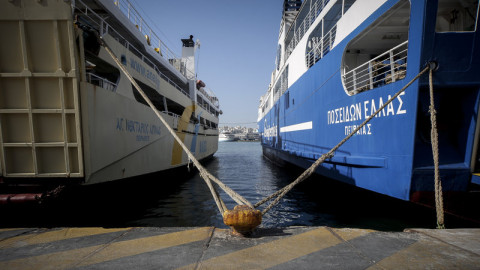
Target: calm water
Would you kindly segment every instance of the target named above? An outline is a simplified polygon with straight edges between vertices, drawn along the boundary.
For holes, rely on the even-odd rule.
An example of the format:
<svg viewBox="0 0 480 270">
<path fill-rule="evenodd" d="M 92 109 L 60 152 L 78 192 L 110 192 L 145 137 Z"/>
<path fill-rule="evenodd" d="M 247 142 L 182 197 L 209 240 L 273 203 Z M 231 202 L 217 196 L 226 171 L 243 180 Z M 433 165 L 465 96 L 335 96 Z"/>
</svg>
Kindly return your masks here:
<svg viewBox="0 0 480 270">
<path fill-rule="evenodd" d="M 167 176 L 151 175 L 117 183 L 83 187 L 68 191 L 59 199 L 40 206 L 1 209 L 3 217 L 0 222 L 0 226 L 5 227 L 19 226 L 24 227 L 100 226 L 107 227 L 142 226 L 210 226 L 225 227 L 221 217 L 206 185 L 194 170 L 189 173 L 186 169 Z M 434 228 L 436 224 L 435 214 L 433 210 L 358 189 L 317 176 L 308 179 L 295 188 L 275 207 L 263 218 L 262 227 L 280 227 L 300 225 L 367 228 L 379 230 L 400 230 L 413 227 Z M 253 203 L 283 187 L 292 181 L 302 172 L 297 169 L 276 167 L 263 157 L 259 142 L 221 142 L 214 158 L 205 164 L 206 168 L 219 179 Z M 446 217 L 447 227 L 462 227 L 471 225 Z M 220 193 L 230 210 L 236 205 L 226 194 Z"/>
</svg>

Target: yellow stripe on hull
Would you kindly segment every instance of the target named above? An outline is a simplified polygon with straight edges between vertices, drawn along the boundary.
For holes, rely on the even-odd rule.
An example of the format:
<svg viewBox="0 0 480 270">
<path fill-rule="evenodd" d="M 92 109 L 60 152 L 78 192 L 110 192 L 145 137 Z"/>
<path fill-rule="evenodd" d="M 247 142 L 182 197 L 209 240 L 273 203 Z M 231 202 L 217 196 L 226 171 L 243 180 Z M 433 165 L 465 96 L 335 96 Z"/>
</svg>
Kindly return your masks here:
<svg viewBox="0 0 480 270">
<path fill-rule="evenodd" d="M 176 134 L 180 139 L 183 143 L 185 140 L 186 133 L 182 131 L 187 130 L 190 119 L 193 112 L 195 112 L 195 107 L 197 106 L 193 105 L 185 108 L 181 117 L 179 121 Z M 174 143 L 172 150 L 172 158 L 171 165 L 177 165 L 181 163 L 183 155 L 183 150 L 179 143 L 175 140 Z"/>
</svg>

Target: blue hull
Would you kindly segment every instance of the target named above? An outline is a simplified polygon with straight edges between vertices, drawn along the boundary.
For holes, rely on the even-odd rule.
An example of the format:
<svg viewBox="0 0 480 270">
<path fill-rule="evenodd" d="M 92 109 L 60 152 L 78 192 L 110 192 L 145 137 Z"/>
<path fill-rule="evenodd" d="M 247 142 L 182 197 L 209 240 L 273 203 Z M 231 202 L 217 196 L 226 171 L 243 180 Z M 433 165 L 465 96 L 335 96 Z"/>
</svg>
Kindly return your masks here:
<svg viewBox="0 0 480 270">
<path fill-rule="evenodd" d="M 480 169 L 476 164 L 476 147 L 478 109 L 480 96 L 480 36 L 477 31 L 440 33 L 435 32 L 437 1 L 411 1 L 408 40 L 408 68 L 404 79 L 353 95 L 347 95 L 342 82 L 341 65 L 348 44 L 391 8 L 400 1 L 394 0 L 386 2 L 321 59 L 309 68 L 299 79 L 295 81 L 258 122 L 264 154 L 271 159 L 294 164 L 306 169 L 317 159 L 336 145 L 385 102 L 418 74 L 428 62 L 435 61 L 439 65 L 433 76 L 438 123 L 440 162 L 440 175 L 444 192 L 467 192 L 472 182 L 472 174 Z M 404 200 L 421 201 L 421 195 L 431 194 L 434 188 L 432 148 L 430 140 L 428 73 L 411 85 L 376 117 L 347 142 L 328 160 L 317 169 L 317 173 L 355 186 Z"/>
</svg>

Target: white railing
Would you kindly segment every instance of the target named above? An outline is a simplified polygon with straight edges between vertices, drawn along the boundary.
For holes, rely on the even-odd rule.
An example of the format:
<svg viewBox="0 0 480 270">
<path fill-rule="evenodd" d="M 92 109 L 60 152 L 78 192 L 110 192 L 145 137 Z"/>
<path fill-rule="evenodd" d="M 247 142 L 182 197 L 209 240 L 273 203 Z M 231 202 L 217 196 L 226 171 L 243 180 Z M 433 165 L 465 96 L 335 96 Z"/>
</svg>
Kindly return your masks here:
<svg viewBox="0 0 480 270">
<path fill-rule="evenodd" d="M 408 41 L 406 41 L 385 52 L 365 63 L 343 74 L 342 77 L 345 87 L 348 92 L 353 94 L 371 89 L 403 79 L 406 75 L 407 61 Z"/>
<path fill-rule="evenodd" d="M 169 115 L 175 118 L 180 118 L 181 116 L 172 112 L 168 111 L 162 111 L 162 113 Z"/>
<path fill-rule="evenodd" d="M 215 95 L 211 89 L 205 87 L 201 87 L 198 91 L 197 93 L 201 93 L 201 97 L 206 100 L 209 100 L 211 104 L 212 105 L 218 109 L 219 107 L 219 103 L 218 99 Z"/>
<path fill-rule="evenodd" d="M 175 55 L 175 53 L 166 46 L 142 17 L 140 14 L 130 2 L 129 0 L 113 0 L 115 4 L 130 21 L 132 23 L 133 23 L 146 38 L 149 45 L 153 46 L 160 56 L 161 56 L 167 60 L 172 59 L 178 59 L 179 57 Z"/>
<path fill-rule="evenodd" d="M 90 83 L 98 86 L 111 91 L 114 92 L 116 91 L 117 84 L 114 83 L 104 78 L 92 73 L 88 72 L 87 74 L 86 72 L 87 81 Z"/>
<path fill-rule="evenodd" d="M 161 72 L 155 63 L 154 63 L 139 50 L 134 46 L 126 39 L 122 36 L 104 20 L 101 16 L 96 13 L 80 0 L 75 0 L 75 11 L 82 13 L 85 19 L 88 17 L 90 26 L 97 27 L 96 29 L 101 35 L 108 33 L 113 37 L 121 44 L 128 49 L 138 57 L 144 62 L 155 70 L 158 75 L 191 99 L 190 95 L 174 82 L 167 76 Z M 170 61 L 169 61 L 171 65 L 175 67 Z"/>
<path fill-rule="evenodd" d="M 148 45 L 153 46 L 155 51 L 162 57 L 167 60 L 174 59 L 179 59 L 179 57 L 171 50 L 166 46 L 152 29 L 145 21 L 137 10 L 132 5 L 129 0 L 114 0 L 115 5 L 119 7 L 119 8 L 146 38 Z M 196 76 L 195 72 L 191 71 L 192 70 L 186 68 L 188 59 L 182 59 L 182 61 L 185 61 L 183 68 L 181 69 L 171 63 L 173 66 L 188 78 L 195 78 Z"/>
<path fill-rule="evenodd" d="M 293 37 L 289 43 L 286 47 L 286 52 L 285 61 L 289 57 L 292 51 L 294 50 L 298 43 L 303 37 L 318 16 L 330 0 L 317 0 L 311 7 L 311 9 L 298 27 L 295 27 L 296 24 L 293 24 L 288 31 L 287 36 L 290 34 L 290 31 L 293 31 Z"/>
<path fill-rule="evenodd" d="M 315 64 L 318 60 L 323 58 L 332 48 L 335 40 L 337 26 L 336 28 L 336 24 L 335 26 L 320 39 L 321 38 L 318 38 L 319 40 L 312 39 L 313 47 L 311 50 L 306 53 L 305 57 L 307 67 L 309 68 Z"/>
</svg>

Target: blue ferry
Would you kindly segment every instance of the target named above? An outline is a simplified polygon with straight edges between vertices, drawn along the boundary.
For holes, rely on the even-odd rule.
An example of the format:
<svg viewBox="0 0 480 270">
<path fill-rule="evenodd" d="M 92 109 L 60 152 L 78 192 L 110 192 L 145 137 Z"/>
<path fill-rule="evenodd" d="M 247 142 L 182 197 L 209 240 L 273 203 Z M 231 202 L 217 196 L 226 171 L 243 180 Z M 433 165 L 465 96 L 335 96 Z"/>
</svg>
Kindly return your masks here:
<svg viewBox="0 0 480 270">
<path fill-rule="evenodd" d="M 480 155 L 479 150 L 480 126 L 478 114 L 480 93 L 480 34 L 478 30 L 479 1 L 439 0 L 315 0 L 293 1 L 284 0 L 279 34 L 276 61 L 268 90 L 260 99 L 258 122 L 264 156 L 280 164 L 287 163 L 306 168 L 341 141 L 413 79 L 430 63 L 434 63 L 433 82 L 439 141 L 439 173 L 445 196 L 460 197 L 480 185 Z M 425 73 L 396 98 L 321 165 L 317 169 L 315 173 L 365 189 L 403 200 L 431 205 L 434 192 L 434 168 L 432 152 L 430 113 L 429 76 Z"/>
</svg>

